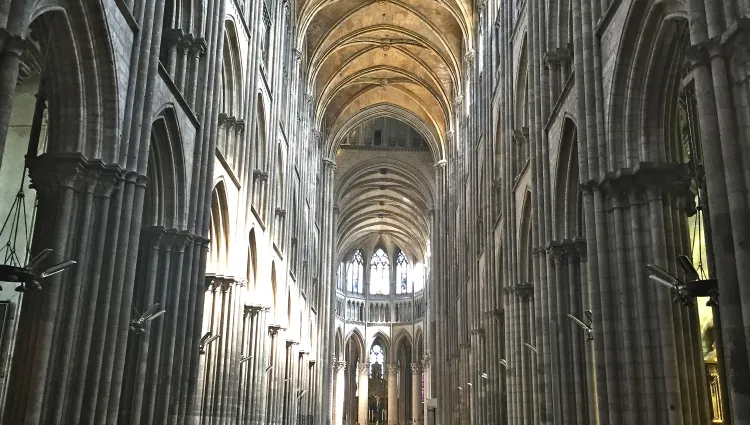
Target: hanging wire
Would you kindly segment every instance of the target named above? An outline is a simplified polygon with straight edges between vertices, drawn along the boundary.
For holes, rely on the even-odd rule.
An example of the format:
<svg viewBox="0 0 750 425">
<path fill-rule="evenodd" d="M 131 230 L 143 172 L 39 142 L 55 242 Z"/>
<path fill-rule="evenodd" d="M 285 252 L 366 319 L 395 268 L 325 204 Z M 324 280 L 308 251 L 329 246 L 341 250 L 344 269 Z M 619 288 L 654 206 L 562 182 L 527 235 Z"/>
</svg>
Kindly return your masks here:
<svg viewBox="0 0 750 425">
<path fill-rule="evenodd" d="M 702 244 L 705 243 L 704 226 L 703 201 L 701 192 L 703 177 L 700 172 L 702 165 L 702 160 L 696 136 L 696 123 L 694 119 L 694 106 L 688 96 L 681 96 L 679 101 L 682 105 L 682 109 L 686 120 L 689 156 L 688 161 L 691 176 L 696 186 L 696 204 L 695 224 L 693 227 L 693 234 L 691 237 L 691 254 L 698 252 L 698 263 L 696 268 L 702 280 L 707 278 L 707 272 L 704 263 Z"/>
<path fill-rule="evenodd" d="M 19 189 L 0 230 L 0 238 L 8 229 L 8 239 L 0 249 L 0 253 L 3 253 L 3 264 L 13 266 L 21 267 L 29 261 L 31 246 L 31 228 L 26 207 L 24 187 L 28 170 L 28 161 L 38 155 L 40 137 L 46 110 L 46 88 L 43 68 L 48 64 L 51 49 L 50 42 L 57 16 L 50 21 L 46 40 L 42 41 L 46 44 L 42 64 L 42 68 L 30 130 L 26 156 Z M 23 216 L 23 234 L 25 238 L 23 261 L 19 258 L 17 249 L 20 230 L 21 218 Z M 35 223 L 37 199 L 35 199 L 30 223 Z"/>
</svg>

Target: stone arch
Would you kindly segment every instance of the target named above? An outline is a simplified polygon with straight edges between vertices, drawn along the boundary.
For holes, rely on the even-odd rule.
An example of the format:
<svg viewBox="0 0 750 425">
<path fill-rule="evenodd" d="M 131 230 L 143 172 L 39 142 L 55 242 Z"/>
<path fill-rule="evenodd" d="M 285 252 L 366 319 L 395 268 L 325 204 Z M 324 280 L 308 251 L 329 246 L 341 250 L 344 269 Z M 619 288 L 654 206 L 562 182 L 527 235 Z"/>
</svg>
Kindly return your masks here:
<svg viewBox="0 0 750 425">
<path fill-rule="evenodd" d="M 226 187 L 223 180 L 216 185 L 212 191 L 210 217 L 210 228 L 209 232 L 210 244 L 210 257 L 207 266 L 207 270 L 214 273 L 219 273 L 224 272 L 229 264 L 229 239 L 231 234 L 230 227 L 229 211 L 227 199 Z"/>
<path fill-rule="evenodd" d="M 533 262 L 532 253 L 534 248 L 532 224 L 531 209 L 532 197 L 531 192 L 527 190 L 524 195 L 521 211 L 521 221 L 519 238 L 518 239 L 520 244 L 519 248 L 520 258 L 521 275 L 524 282 L 531 282 L 533 279 Z"/>
<path fill-rule="evenodd" d="M 257 290 L 257 272 L 258 268 L 257 247 L 257 242 L 256 238 L 255 229 L 251 229 L 249 234 L 248 255 L 247 273 L 248 287 L 251 290 Z"/>
<path fill-rule="evenodd" d="M 265 103 L 263 94 L 258 92 L 257 99 L 257 110 L 255 136 L 255 155 L 256 169 L 264 172 L 266 166 L 265 162 L 267 158 L 268 150 L 268 128 Z"/>
<path fill-rule="evenodd" d="M 677 3 L 663 2 L 638 2 L 631 5 L 616 62 L 609 104 L 607 138 L 609 142 L 607 155 L 599 154 L 609 159 L 609 170 L 635 166 L 638 162 L 669 161 L 681 162 L 681 158 L 673 145 L 675 124 L 678 109 L 677 102 L 681 81 L 681 73 L 685 52 L 689 44 L 688 24 L 684 10 L 678 8 Z M 627 42 L 623 40 L 636 40 L 636 42 Z"/>
<path fill-rule="evenodd" d="M 344 361 L 344 339 L 342 329 L 341 327 L 337 327 L 335 337 L 334 355 L 337 361 Z"/>
<path fill-rule="evenodd" d="M 408 344 L 411 348 L 413 340 L 413 336 L 407 330 L 401 329 L 396 334 L 393 338 L 393 342 L 394 352 L 395 354 L 404 344 Z"/>
<path fill-rule="evenodd" d="M 388 335 L 384 332 L 380 330 L 376 332 L 372 336 L 368 341 L 367 348 L 367 354 L 371 350 L 376 341 L 381 341 L 381 345 L 383 349 L 387 356 L 391 354 L 390 350 L 391 346 L 391 340 Z M 386 356 L 386 362 L 388 359 Z"/>
<path fill-rule="evenodd" d="M 272 260 L 271 269 L 271 281 L 270 294 L 268 294 L 268 298 L 273 309 L 273 316 L 279 319 L 278 291 L 277 273 L 276 262 Z"/>
<path fill-rule="evenodd" d="M 118 96 L 110 34 L 105 24 L 104 12 L 99 4 L 79 4 L 53 5 L 48 2 L 40 2 L 27 14 L 29 25 L 22 30 L 26 35 L 27 47 L 21 57 L 19 81 L 33 73 L 40 75 L 44 81 L 45 93 L 48 105 L 49 133 L 55 136 L 49 139 L 48 153 L 79 152 L 90 158 L 102 158 L 106 164 L 118 162 L 118 145 L 120 128 Z M 2 157 L 2 147 L 0 147 L 0 160 Z"/>
<path fill-rule="evenodd" d="M 235 22 L 231 19 L 225 19 L 224 41 L 222 74 L 221 76 L 223 88 L 221 92 L 222 96 L 223 112 L 229 116 L 237 117 L 241 116 L 242 104 L 243 100 L 242 95 L 242 81 L 244 81 L 242 61 Z"/>
<path fill-rule="evenodd" d="M 386 117 L 391 118 L 406 123 L 418 132 L 427 141 L 434 160 L 436 162 L 444 158 L 443 140 L 441 138 L 439 128 L 437 128 L 431 123 L 425 120 L 419 115 L 407 109 L 402 106 L 388 103 L 381 103 L 363 108 L 357 113 L 339 125 L 332 127 L 326 151 L 324 153 L 328 159 L 334 160 L 338 150 L 346 136 L 351 130 L 364 123 L 375 118 Z"/>
<path fill-rule="evenodd" d="M 424 350 L 424 335 L 421 327 L 417 327 L 414 339 L 414 343 L 415 361 L 418 361 L 424 358 L 425 353 Z"/>
<path fill-rule="evenodd" d="M 347 360 L 352 366 L 356 362 L 363 363 L 366 361 L 365 346 L 364 339 L 360 331 L 355 328 L 349 334 L 346 338 Z"/>
<path fill-rule="evenodd" d="M 553 223 L 556 227 L 554 236 L 556 240 L 572 239 L 578 236 L 579 199 L 580 195 L 578 166 L 577 127 L 571 118 L 566 117 L 563 124 L 559 154 L 557 164 L 555 182 L 555 196 L 554 203 L 555 219 Z"/>
<path fill-rule="evenodd" d="M 174 109 L 168 105 L 157 117 L 152 125 L 150 151 L 147 173 L 149 179 L 146 189 L 146 198 L 144 206 L 143 221 L 143 226 L 163 226 L 167 228 L 182 228 L 186 223 L 186 196 L 185 192 L 186 184 L 185 168 L 181 137 L 178 123 Z"/>
</svg>

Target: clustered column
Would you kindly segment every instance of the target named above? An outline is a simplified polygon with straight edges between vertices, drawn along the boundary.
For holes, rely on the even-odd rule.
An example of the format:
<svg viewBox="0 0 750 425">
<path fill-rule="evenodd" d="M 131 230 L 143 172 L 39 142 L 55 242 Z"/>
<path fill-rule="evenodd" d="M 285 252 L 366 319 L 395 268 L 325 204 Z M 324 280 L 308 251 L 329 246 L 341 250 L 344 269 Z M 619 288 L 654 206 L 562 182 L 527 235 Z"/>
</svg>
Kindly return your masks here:
<svg viewBox="0 0 750 425">
<path fill-rule="evenodd" d="M 345 391 L 345 381 L 346 361 L 337 361 L 334 368 L 335 374 L 335 385 L 334 389 L 335 393 L 334 411 L 333 420 L 333 425 L 341 425 L 343 422 L 344 409 Z"/>
<path fill-rule="evenodd" d="M 360 363 L 358 367 L 359 378 L 358 383 L 358 417 L 357 421 L 359 425 L 368 425 L 368 414 L 369 406 L 368 404 L 369 390 L 368 386 L 369 382 L 369 363 Z"/>
<path fill-rule="evenodd" d="M 422 409 L 422 368 L 419 363 L 411 363 L 412 381 L 412 423 L 417 424 L 422 423 L 421 413 Z"/>
<path fill-rule="evenodd" d="M 387 377 L 388 413 L 388 425 L 396 425 L 398 422 L 398 389 L 397 385 L 398 375 L 398 366 L 394 364 L 389 364 L 386 366 L 387 370 Z"/>
</svg>

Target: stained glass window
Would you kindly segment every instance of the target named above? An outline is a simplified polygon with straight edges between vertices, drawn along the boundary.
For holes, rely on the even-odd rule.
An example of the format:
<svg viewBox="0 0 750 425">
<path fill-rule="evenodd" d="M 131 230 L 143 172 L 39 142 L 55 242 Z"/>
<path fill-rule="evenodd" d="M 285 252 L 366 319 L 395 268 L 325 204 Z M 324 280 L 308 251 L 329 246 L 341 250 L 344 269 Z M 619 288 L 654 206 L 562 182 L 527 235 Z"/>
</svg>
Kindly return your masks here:
<svg viewBox="0 0 750 425">
<path fill-rule="evenodd" d="M 389 295 L 389 277 L 390 265 L 388 256 L 383 249 L 379 249 L 372 255 L 371 260 L 370 285 L 370 294 Z"/>
<path fill-rule="evenodd" d="M 409 271 L 410 267 L 408 259 L 402 250 L 397 256 L 396 259 L 397 264 L 396 271 L 397 282 L 398 282 L 396 290 L 398 294 L 403 294 L 412 292 L 413 282 L 410 278 L 410 274 Z"/>
<path fill-rule="evenodd" d="M 382 378 L 384 378 L 385 353 L 380 345 L 377 344 L 372 347 L 369 358 L 370 366 L 370 372 L 369 374 L 372 379 L 373 374 L 378 375 Z"/>
<path fill-rule="evenodd" d="M 355 293 L 362 293 L 363 289 L 363 266 L 364 262 L 362 254 L 359 249 L 354 255 L 347 267 L 347 291 Z"/>
</svg>

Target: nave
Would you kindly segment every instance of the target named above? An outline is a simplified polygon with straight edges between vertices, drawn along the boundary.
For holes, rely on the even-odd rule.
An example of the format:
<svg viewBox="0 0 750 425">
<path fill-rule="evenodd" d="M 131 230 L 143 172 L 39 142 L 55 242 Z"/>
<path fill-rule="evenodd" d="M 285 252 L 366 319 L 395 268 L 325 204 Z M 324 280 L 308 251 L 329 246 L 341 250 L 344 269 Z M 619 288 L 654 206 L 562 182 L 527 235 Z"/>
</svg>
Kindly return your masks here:
<svg viewBox="0 0 750 425">
<path fill-rule="evenodd" d="M 0 3 L 0 425 L 625 425 L 643 422 L 675 425 L 750 424 L 750 287 L 742 280 L 750 267 L 750 168 L 748 0 L 78 0 L 8 0 Z"/>
</svg>

